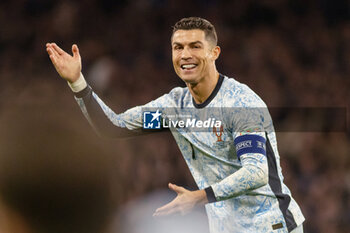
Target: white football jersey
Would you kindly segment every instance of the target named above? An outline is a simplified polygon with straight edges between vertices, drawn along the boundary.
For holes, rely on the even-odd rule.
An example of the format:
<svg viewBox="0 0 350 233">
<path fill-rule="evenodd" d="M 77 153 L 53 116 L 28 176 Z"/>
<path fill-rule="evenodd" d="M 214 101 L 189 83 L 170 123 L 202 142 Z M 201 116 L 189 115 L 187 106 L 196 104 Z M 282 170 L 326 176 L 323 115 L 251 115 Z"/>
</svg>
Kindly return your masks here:
<svg viewBox="0 0 350 233">
<path fill-rule="evenodd" d="M 187 88 L 177 88 L 145 105 L 132 108 L 121 114 L 116 114 L 95 94 L 89 86 L 74 96 L 87 119 L 97 132 L 112 137 L 119 137 L 148 132 L 143 128 L 151 123 L 160 125 L 164 128 L 169 127 L 199 188 L 205 190 L 210 203 L 206 205 L 206 209 L 211 233 L 254 232 L 290 232 L 304 222 L 304 217 L 298 205 L 292 197 L 289 189 L 283 182 L 283 178 L 275 133 L 271 117 L 264 102 L 248 87 L 231 78 L 220 75 L 217 85 L 208 99 L 201 104 L 196 104 Z M 146 113 L 151 115 L 146 125 Z"/>
</svg>

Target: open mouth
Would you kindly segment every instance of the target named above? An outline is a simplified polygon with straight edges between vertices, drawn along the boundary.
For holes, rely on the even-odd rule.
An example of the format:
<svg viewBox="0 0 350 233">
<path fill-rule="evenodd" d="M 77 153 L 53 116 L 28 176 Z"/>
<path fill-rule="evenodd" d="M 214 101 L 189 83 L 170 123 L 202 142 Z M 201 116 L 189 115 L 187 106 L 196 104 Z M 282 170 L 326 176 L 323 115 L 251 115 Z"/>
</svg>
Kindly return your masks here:
<svg viewBox="0 0 350 233">
<path fill-rule="evenodd" d="M 180 66 L 182 67 L 181 68 L 184 70 L 191 70 L 195 68 L 196 67 L 198 66 L 195 64 L 184 64 Z"/>
</svg>

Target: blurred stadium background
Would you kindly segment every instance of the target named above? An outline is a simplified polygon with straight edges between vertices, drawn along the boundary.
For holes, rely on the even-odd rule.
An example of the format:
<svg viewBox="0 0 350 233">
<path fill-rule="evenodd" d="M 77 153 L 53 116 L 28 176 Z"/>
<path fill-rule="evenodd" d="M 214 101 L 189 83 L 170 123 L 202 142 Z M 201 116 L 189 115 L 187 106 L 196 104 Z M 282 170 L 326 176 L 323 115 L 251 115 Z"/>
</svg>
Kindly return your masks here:
<svg viewBox="0 0 350 233">
<path fill-rule="evenodd" d="M 95 149 L 70 154 L 70 150 L 57 150 L 66 156 L 61 156 L 57 153 L 47 154 L 48 163 L 43 155 L 39 159 L 25 159 L 27 173 L 10 172 L 23 169 L 21 153 L 13 160 L 2 148 L 1 159 L 7 168 L 2 171 L 0 194 L 20 208 L 23 198 L 35 208 L 35 202 L 21 187 L 36 187 L 33 182 L 53 173 L 58 177 L 78 177 L 61 189 L 57 198 L 75 200 L 76 196 L 62 195 L 71 191 L 71 186 L 82 182 L 91 186 L 99 195 L 86 195 L 86 201 L 96 202 L 102 217 L 86 216 L 109 226 L 108 232 L 138 232 L 134 226 L 145 222 L 129 220 L 152 214 L 153 209 L 138 214 L 128 214 L 127 206 L 133 206 L 140 212 L 142 204 L 137 204 L 141 199 L 149 204 L 149 195 L 158 190 L 163 194 L 169 181 L 192 189 L 196 187 L 190 174 L 171 135 L 166 133 L 121 140 L 98 139 L 83 117 L 68 87 L 58 76 L 50 62 L 45 50 L 45 42 L 55 42 L 67 51 L 74 42 L 79 46 L 83 62 L 83 72 L 93 88 L 110 106 L 119 112 L 133 106 L 143 104 L 183 84 L 173 71 L 170 46 L 171 26 L 182 17 L 199 16 L 209 19 L 216 27 L 222 52 L 217 64 L 220 72 L 248 85 L 260 95 L 269 107 L 346 107 L 349 117 L 350 83 L 350 2 L 345 0 L 238 1 L 137 0 L 133 1 L 93 0 L 70 1 L 36 0 L 1 0 L 0 5 L 0 108 L 1 148 L 9 144 L 9 140 L 32 142 L 27 138 L 67 139 L 59 143 L 48 143 L 52 152 L 74 140 Z M 341 233 L 350 232 L 350 137 L 349 128 L 338 132 L 326 131 L 278 132 L 279 149 L 286 182 L 306 216 L 305 233 Z M 304 118 L 288 115 L 279 120 L 285 125 L 294 125 L 303 122 Z M 86 213 L 86 203 L 82 201 L 76 206 Z M 87 191 L 85 186 L 78 186 L 78 196 Z M 44 169 L 48 164 L 57 169 L 52 173 Z M 198 218 L 205 219 L 203 210 L 198 210 Z M 48 193 L 44 189 L 35 189 L 44 196 Z M 34 179 L 23 179 L 32 172 Z M 21 190 L 24 196 L 13 195 Z M 97 177 L 109 182 L 99 183 Z M 30 137 L 19 137 L 30 132 Z M 77 142 L 72 148 L 81 148 Z M 28 209 L 29 216 L 36 211 Z M 105 224 L 105 219 L 111 219 L 109 224 Z M 53 184 L 63 182 L 54 179 Z"/>
</svg>

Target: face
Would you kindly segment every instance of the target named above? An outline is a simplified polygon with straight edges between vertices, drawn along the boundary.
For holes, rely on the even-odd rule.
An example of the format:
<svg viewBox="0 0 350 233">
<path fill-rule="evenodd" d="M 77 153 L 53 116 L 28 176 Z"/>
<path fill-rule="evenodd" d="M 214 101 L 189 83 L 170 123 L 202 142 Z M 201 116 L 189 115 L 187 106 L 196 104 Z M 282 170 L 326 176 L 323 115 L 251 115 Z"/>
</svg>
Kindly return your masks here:
<svg viewBox="0 0 350 233">
<path fill-rule="evenodd" d="M 194 84 L 200 82 L 200 80 L 208 76 L 213 71 L 215 71 L 215 61 L 219 54 L 220 50 L 218 46 L 213 45 L 213 43 L 209 41 L 205 38 L 205 32 L 198 29 L 192 30 L 179 30 L 174 33 L 172 39 L 172 58 L 173 64 L 175 71 L 180 78 L 185 82 Z"/>
</svg>

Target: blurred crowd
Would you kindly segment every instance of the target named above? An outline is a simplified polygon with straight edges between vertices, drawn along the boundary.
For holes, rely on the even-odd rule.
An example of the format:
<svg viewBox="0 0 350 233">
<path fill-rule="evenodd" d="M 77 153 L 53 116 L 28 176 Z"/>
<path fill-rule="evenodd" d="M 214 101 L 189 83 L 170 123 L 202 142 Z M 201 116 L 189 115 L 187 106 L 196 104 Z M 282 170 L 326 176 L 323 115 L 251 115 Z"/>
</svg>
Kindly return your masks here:
<svg viewBox="0 0 350 233">
<path fill-rule="evenodd" d="M 42 117 L 60 114 L 58 121 L 76 123 L 77 130 L 100 142 L 115 159 L 110 174 L 118 177 L 112 191 L 115 195 L 114 204 L 119 206 L 154 190 L 166 188 L 169 181 L 195 190 L 195 184 L 170 134 L 165 133 L 113 141 L 99 138 L 94 135 L 79 110 L 68 87 L 58 76 L 50 62 L 45 50 L 45 42 L 55 42 L 65 50 L 70 52 L 72 43 L 78 44 L 83 62 L 83 72 L 89 83 L 101 98 L 118 113 L 133 106 L 143 104 L 169 91 L 176 86 L 185 86 L 172 69 L 170 39 L 173 24 L 183 17 L 198 16 L 208 19 L 216 28 L 220 47 L 222 51 L 217 63 L 218 70 L 224 74 L 246 84 L 262 97 L 269 107 L 346 107 L 346 118 L 349 125 L 350 75 L 350 4 L 347 0 L 273 1 L 265 0 L 261 1 L 167 0 L 137 0 L 133 1 L 93 0 L 70 1 L 38 0 L 1 0 L 0 5 L 0 117 L 10 111 L 16 112 L 23 118 L 35 111 L 42 113 Z M 350 130 L 344 126 L 342 130 L 305 132 L 278 132 L 277 137 L 285 181 L 306 216 L 304 227 L 306 233 L 341 233 L 350 232 Z M 287 117 L 275 121 L 289 126 L 304 121 L 301 117 Z"/>
</svg>

